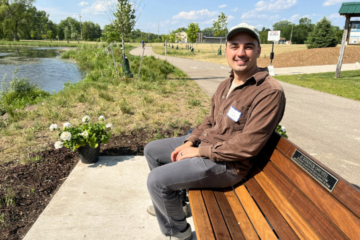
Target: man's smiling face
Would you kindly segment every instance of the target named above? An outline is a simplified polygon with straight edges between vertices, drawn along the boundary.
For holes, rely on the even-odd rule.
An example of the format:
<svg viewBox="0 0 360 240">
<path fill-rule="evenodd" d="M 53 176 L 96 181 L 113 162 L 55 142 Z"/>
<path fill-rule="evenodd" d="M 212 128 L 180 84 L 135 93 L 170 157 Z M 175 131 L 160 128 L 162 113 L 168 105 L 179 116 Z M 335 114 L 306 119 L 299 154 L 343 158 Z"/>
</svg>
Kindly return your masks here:
<svg viewBox="0 0 360 240">
<path fill-rule="evenodd" d="M 242 74 L 252 71 L 257 68 L 257 59 L 261 53 L 261 48 L 257 40 L 250 34 L 246 32 L 241 32 L 233 35 L 228 41 L 225 49 L 225 53 L 228 61 L 229 66 L 232 68 L 235 73 Z"/>
</svg>

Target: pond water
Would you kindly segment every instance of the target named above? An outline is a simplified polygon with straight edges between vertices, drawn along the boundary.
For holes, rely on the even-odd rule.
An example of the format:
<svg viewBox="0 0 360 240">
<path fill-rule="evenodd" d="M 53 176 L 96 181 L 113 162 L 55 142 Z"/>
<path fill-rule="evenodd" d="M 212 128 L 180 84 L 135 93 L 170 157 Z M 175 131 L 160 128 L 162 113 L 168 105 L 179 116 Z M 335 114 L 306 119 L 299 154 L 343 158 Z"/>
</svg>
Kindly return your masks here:
<svg viewBox="0 0 360 240">
<path fill-rule="evenodd" d="M 59 47 L 10 47 L 0 46 L 0 81 L 7 73 L 7 81 L 10 82 L 14 71 L 18 68 L 18 73 L 14 76 L 21 78 L 28 78 L 31 83 L 36 83 L 38 87 L 53 94 L 53 91 L 57 92 L 63 88 L 65 83 L 70 82 L 74 83 L 80 81 L 84 77 L 86 73 L 79 70 L 77 64 L 70 60 L 61 59 L 59 50 L 66 49 Z"/>
</svg>

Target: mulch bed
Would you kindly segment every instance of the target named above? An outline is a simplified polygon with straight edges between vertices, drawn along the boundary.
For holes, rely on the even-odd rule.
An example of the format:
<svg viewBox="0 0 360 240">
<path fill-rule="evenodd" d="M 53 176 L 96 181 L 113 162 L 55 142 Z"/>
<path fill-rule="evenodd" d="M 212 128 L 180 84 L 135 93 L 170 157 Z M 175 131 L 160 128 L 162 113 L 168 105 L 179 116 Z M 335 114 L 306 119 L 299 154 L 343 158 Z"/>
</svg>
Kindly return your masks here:
<svg viewBox="0 0 360 240">
<path fill-rule="evenodd" d="M 274 49 L 275 55 L 273 62 L 274 67 L 278 68 L 287 67 L 309 66 L 328 65 L 337 64 L 338 59 L 340 50 L 340 47 L 324 48 L 309 49 L 291 52 L 276 54 L 276 44 Z M 360 62 L 360 46 L 346 46 L 343 61 L 343 63 L 353 63 Z M 258 65 L 261 67 L 266 67 L 270 65 L 270 61 L 269 57 L 270 53 L 264 53 L 263 51 L 262 55 L 265 54 L 268 56 L 265 58 L 262 57 L 258 58 Z"/>
<path fill-rule="evenodd" d="M 24 165 L 16 162 L 10 162 L 0 166 L 0 239 L 14 240 L 23 238 L 65 180 L 79 160 L 77 152 L 72 152 L 68 149 L 64 148 L 57 150 L 54 149 L 34 154 L 42 158 L 40 161 Z M 148 139 L 151 139 L 157 131 L 151 131 L 139 130 L 127 135 L 114 136 L 107 145 L 101 145 L 101 156 L 139 155 L 143 155 L 143 151 Z M 173 131 L 167 130 L 158 130 L 164 137 L 173 137 Z M 9 196 L 13 193 L 14 206 L 6 206 L 6 201 L 11 202 L 5 195 Z M 185 126 L 180 128 L 179 136 L 183 135 L 189 130 L 189 126 Z"/>
</svg>

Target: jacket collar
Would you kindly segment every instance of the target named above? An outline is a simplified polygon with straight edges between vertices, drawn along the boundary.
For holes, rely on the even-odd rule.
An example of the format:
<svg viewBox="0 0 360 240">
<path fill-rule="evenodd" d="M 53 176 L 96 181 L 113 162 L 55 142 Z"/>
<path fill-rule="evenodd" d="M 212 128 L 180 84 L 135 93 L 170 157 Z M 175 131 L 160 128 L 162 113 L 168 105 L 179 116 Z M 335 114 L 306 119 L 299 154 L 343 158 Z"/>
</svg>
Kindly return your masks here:
<svg viewBox="0 0 360 240">
<path fill-rule="evenodd" d="M 267 66 L 266 68 L 259 68 L 258 66 L 257 71 L 257 72 L 246 80 L 245 83 L 245 84 L 251 80 L 254 79 L 256 83 L 257 86 L 261 84 L 269 74 Z M 234 78 L 234 72 L 232 69 L 230 73 L 229 80 L 227 81 L 231 82 Z"/>
</svg>

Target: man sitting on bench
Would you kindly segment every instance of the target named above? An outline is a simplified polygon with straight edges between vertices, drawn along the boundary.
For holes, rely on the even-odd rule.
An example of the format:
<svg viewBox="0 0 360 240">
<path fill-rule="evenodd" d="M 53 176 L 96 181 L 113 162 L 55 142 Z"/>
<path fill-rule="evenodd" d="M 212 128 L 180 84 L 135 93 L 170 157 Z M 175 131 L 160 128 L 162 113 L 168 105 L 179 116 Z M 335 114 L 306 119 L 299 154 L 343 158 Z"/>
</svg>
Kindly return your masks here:
<svg viewBox="0 0 360 240">
<path fill-rule="evenodd" d="M 148 209 L 149 214 L 156 215 L 162 233 L 157 239 L 175 239 L 182 240 L 191 238 L 191 228 L 186 219 L 185 211 L 187 207 L 183 206 L 179 193 L 179 189 L 220 188 L 229 187 L 238 183 L 245 177 L 253 164 L 252 160 L 260 151 L 283 117 L 285 106 L 285 98 L 283 90 L 279 83 L 270 76 L 266 68 L 262 69 L 257 67 L 257 59 L 261 53 L 259 32 L 255 27 L 242 23 L 232 28 L 227 37 L 225 52 L 229 65 L 232 70 L 229 78 L 221 83 L 212 98 L 211 114 L 205 118 L 201 125 L 194 129 L 192 133 L 182 137 L 164 139 L 153 141 L 146 145 L 144 152 L 151 171 L 148 177 L 147 185 L 153 204 Z"/>
</svg>

